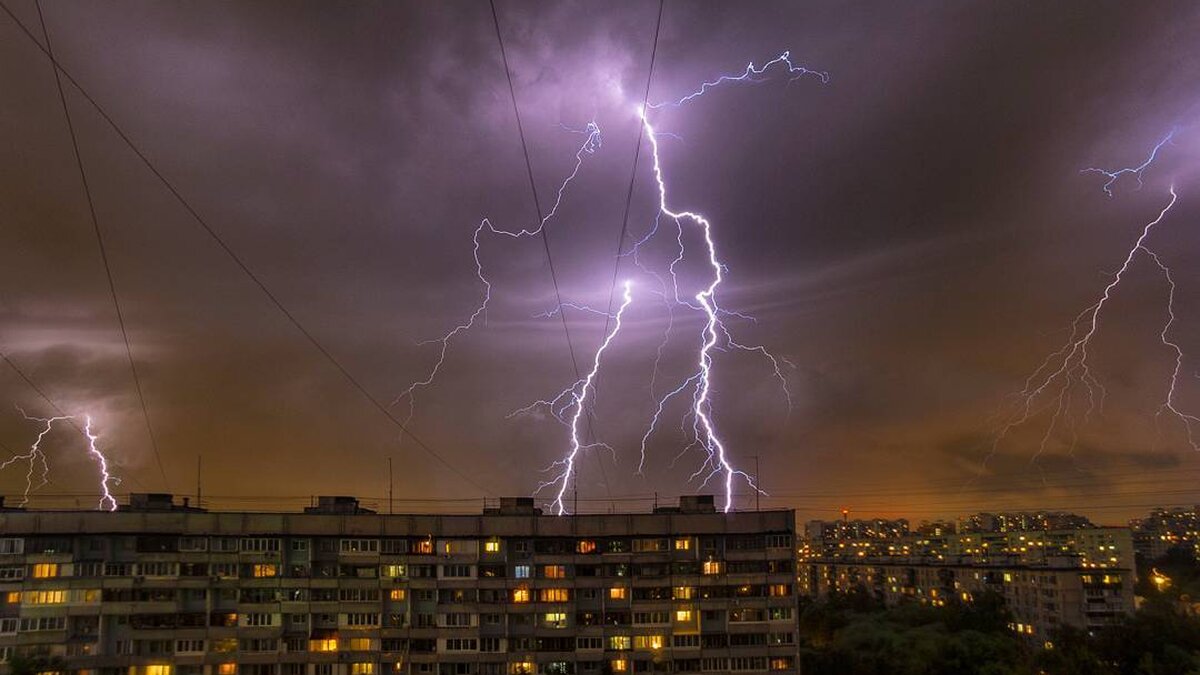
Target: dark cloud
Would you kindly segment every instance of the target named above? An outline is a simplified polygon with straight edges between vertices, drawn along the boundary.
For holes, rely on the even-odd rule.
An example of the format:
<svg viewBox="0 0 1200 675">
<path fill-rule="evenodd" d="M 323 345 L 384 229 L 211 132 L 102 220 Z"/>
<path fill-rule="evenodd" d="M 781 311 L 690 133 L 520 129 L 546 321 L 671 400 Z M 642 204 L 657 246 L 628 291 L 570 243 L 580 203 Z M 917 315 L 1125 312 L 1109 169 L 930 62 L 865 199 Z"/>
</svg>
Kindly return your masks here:
<svg viewBox="0 0 1200 675">
<path fill-rule="evenodd" d="M 658 115 L 672 201 L 710 215 L 730 272 L 724 302 L 759 319 L 735 324 L 744 343 L 766 345 L 795 365 L 786 369 L 795 404 L 789 413 L 766 363 L 743 353 L 720 354 L 714 393 L 723 434 L 744 467 L 757 454 L 774 501 L 820 515 L 849 504 L 922 517 L 1024 498 L 1030 506 L 1064 504 L 1119 519 L 1151 501 L 1187 501 L 1169 484 L 1196 466 L 1177 421 L 1156 415 L 1173 356 L 1158 342 L 1163 285 L 1143 266 L 1115 300 L 1094 354 L 1110 398 L 1070 451 L 1070 436 L 1055 437 L 1033 465 L 1045 416 L 1009 438 L 985 465 L 998 412 L 1097 292 L 1174 181 L 1182 200 L 1154 239 L 1178 284 L 1176 337 L 1186 350 L 1200 342 L 1196 223 L 1197 97 L 1200 54 L 1192 38 L 1200 10 L 1186 3 L 667 3 L 651 89 L 654 101 L 679 96 L 706 79 L 789 49 L 800 63 L 831 72 L 831 82 L 774 80 L 715 91 L 700 103 Z M 431 365 L 437 347 L 419 344 L 463 320 L 480 296 L 470 253 L 472 231 L 484 216 L 509 229 L 530 224 L 534 211 L 490 14 L 480 3 L 165 4 L 44 2 L 59 58 L 300 320 L 381 400 L 389 401 Z M 209 240 L 77 93 L 68 93 L 171 488 L 192 491 L 197 456 L 203 453 L 210 495 L 384 494 L 386 457 L 396 460 L 399 496 L 470 499 L 479 493 L 426 455 L 367 404 Z M 48 63 L 5 16 L 0 22 L 0 148 L 0 345 L 68 410 L 95 410 L 130 487 L 162 488 L 142 423 Z M 568 193 L 549 235 L 565 300 L 606 304 L 638 128 L 634 111 L 645 83 L 656 3 L 499 3 L 500 14 L 541 204 L 548 204 L 581 139 L 563 129 L 597 120 L 605 136 Z M 452 463 L 500 494 L 527 494 L 565 443 L 564 428 L 543 416 L 505 417 L 515 408 L 563 389 L 574 377 L 560 323 L 532 317 L 554 305 L 541 242 L 488 239 L 482 249 L 496 297 L 486 325 L 456 342 L 437 385 L 419 394 L 413 428 Z M 660 301 L 648 294 L 634 306 L 600 382 L 594 429 L 617 453 L 584 459 L 579 491 L 586 497 L 683 491 L 699 457 L 685 447 L 677 406 L 651 443 L 648 475 L 634 476 L 642 430 L 651 411 L 650 372 L 666 320 Z M 1080 167 L 1134 163 L 1173 125 L 1180 131 L 1139 192 L 1126 182 L 1111 200 Z M 687 373 L 698 319 L 680 311 L 654 390 L 663 392 Z M 649 231 L 654 195 L 644 146 L 635 181 L 630 237 Z M 603 318 L 568 314 L 576 356 L 585 366 L 602 337 Z M 14 373 L 0 375 L 1 399 L 49 412 Z M 5 447 L 28 444 L 29 427 L 15 412 L 0 419 Z M 87 491 L 87 464 L 66 458 L 60 492 Z M 37 26 L 32 2 L 9 3 L 26 26 Z M 1200 405 L 1191 377 L 1179 403 Z M 10 493 L 23 479 L 9 473 L 0 484 Z M 670 246 L 647 250 L 661 264 Z"/>
</svg>

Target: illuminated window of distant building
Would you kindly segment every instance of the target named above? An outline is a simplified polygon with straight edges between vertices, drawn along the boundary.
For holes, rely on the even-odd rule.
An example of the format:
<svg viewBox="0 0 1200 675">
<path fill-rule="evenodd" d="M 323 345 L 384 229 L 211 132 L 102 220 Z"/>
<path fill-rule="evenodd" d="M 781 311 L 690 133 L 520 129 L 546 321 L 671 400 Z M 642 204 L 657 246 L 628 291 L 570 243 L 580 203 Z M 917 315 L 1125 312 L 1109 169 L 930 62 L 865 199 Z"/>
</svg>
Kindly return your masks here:
<svg viewBox="0 0 1200 675">
<path fill-rule="evenodd" d="M 485 553 L 496 553 L 500 552 L 500 541 L 493 539 L 485 542 L 484 549 Z"/>
<path fill-rule="evenodd" d="M 66 591 L 62 590 L 48 590 L 46 591 L 29 591 L 25 592 L 24 601 L 28 604 L 61 604 L 65 602 Z"/>
<path fill-rule="evenodd" d="M 527 588 L 514 588 L 512 594 L 512 603 L 526 603 L 530 602 L 531 596 L 530 590 Z"/>
<path fill-rule="evenodd" d="M 238 642 L 236 638 L 222 638 L 218 639 L 212 640 L 210 644 L 211 650 L 216 653 L 229 653 L 237 650 Z"/>
<path fill-rule="evenodd" d="M 550 628 L 567 628 L 567 615 L 562 612 L 549 612 L 544 614 L 543 619 L 544 626 Z"/>
<path fill-rule="evenodd" d="M 278 566 L 274 564 L 254 564 L 252 567 L 252 576 L 258 578 L 274 577 L 278 576 Z"/>
<path fill-rule="evenodd" d="M 375 669 L 375 664 L 367 662 L 360 662 L 356 663 L 352 663 L 350 669 L 351 675 L 374 675 Z"/>
<path fill-rule="evenodd" d="M 684 600 L 694 599 L 696 589 L 693 587 L 681 586 L 679 587 L 674 587 L 672 593 L 673 599 Z"/>
<path fill-rule="evenodd" d="M 561 588 L 547 588 L 539 590 L 540 602 L 568 602 L 570 598 L 569 589 Z"/>
<path fill-rule="evenodd" d="M 609 598 L 612 600 L 625 600 L 628 595 L 628 588 L 621 586 L 614 586 L 609 589 Z"/>
<path fill-rule="evenodd" d="M 414 543 L 413 552 L 417 554 L 428 555 L 433 555 L 434 543 L 432 539 L 425 539 Z"/>
<path fill-rule="evenodd" d="M 58 564 L 52 563 L 41 563 L 33 565 L 33 578 L 51 578 L 59 576 L 59 568 Z"/>
<path fill-rule="evenodd" d="M 769 596 L 782 597 L 791 595 L 791 584 L 774 584 L 769 586 Z"/>
<path fill-rule="evenodd" d="M 609 664 L 612 672 L 619 673 L 628 672 L 629 668 L 629 664 L 627 659 L 612 659 Z"/>
<path fill-rule="evenodd" d="M 143 673 L 145 675 L 171 675 L 171 666 L 164 664 L 153 664 L 144 666 Z"/>
<path fill-rule="evenodd" d="M 6 603 L 12 604 L 16 604 L 20 603 L 21 599 L 21 593 L 18 591 L 10 591 L 5 594 L 5 599 Z"/>
<path fill-rule="evenodd" d="M 390 600 L 397 601 L 401 601 L 405 600 L 407 594 L 406 589 L 392 589 L 389 594 Z"/>
<path fill-rule="evenodd" d="M 514 578 L 530 578 L 531 569 L 529 565 L 515 565 L 514 568 Z"/>
<path fill-rule="evenodd" d="M 677 609 L 675 612 L 675 619 L 677 622 L 684 623 L 691 622 L 694 615 L 692 609 Z"/>
<path fill-rule="evenodd" d="M 372 638 L 352 638 L 347 641 L 347 650 L 352 651 L 370 651 L 372 648 Z"/>
<path fill-rule="evenodd" d="M 381 566 L 381 576 L 385 578 L 401 578 L 407 576 L 407 570 L 405 565 L 401 564 L 389 564 Z"/>
<path fill-rule="evenodd" d="M 628 650 L 632 649 L 632 638 L 629 636 L 609 636 L 609 649 L 617 651 Z"/>
<path fill-rule="evenodd" d="M 723 573 L 724 566 L 723 562 L 710 560 L 704 562 L 702 566 L 702 573 L 705 575 L 715 575 Z"/>
<path fill-rule="evenodd" d="M 314 652 L 333 652 L 338 650 L 338 640 L 335 638 L 324 638 L 322 639 L 310 639 L 309 644 L 309 651 Z"/>
<path fill-rule="evenodd" d="M 633 645 L 635 649 L 642 650 L 658 650 L 662 648 L 664 643 L 664 638 L 660 635 L 639 635 L 634 638 Z"/>
<path fill-rule="evenodd" d="M 769 666 L 772 671 L 789 670 L 793 668 L 793 661 L 791 657 L 772 657 Z"/>
<path fill-rule="evenodd" d="M 678 551 L 685 551 L 690 550 L 692 546 L 692 542 L 690 538 L 676 538 L 674 542 L 674 549 Z"/>
<path fill-rule="evenodd" d="M 522 661 L 520 662 L 513 662 L 509 664 L 508 671 L 509 675 L 533 675 L 536 671 L 535 663 L 530 661 Z"/>
<path fill-rule="evenodd" d="M 543 568 L 543 574 L 544 578 L 553 579 L 562 579 L 566 577 L 566 567 L 563 565 L 545 565 Z"/>
<path fill-rule="evenodd" d="M 577 553 L 586 554 L 594 553 L 597 548 L 596 542 L 593 540 L 578 540 L 576 548 Z"/>
<path fill-rule="evenodd" d="M 218 665 L 218 675 L 236 675 L 237 671 L 237 663 L 226 662 Z"/>
</svg>

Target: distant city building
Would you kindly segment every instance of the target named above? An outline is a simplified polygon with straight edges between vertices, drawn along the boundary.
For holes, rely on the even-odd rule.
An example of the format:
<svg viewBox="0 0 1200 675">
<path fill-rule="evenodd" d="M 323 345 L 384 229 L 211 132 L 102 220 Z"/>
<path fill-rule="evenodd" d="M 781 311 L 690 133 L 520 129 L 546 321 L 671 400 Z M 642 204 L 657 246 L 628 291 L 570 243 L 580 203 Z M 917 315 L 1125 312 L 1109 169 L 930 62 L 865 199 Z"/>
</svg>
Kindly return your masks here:
<svg viewBox="0 0 1200 675">
<path fill-rule="evenodd" d="M 798 545 L 800 591 L 813 597 L 860 588 L 890 604 L 908 600 L 939 606 L 952 597 L 968 601 L 988 589 L 1001 594 L 1015 618 L 1012 629 L 1027 637 L 1045 636 L 1058 624 L 1089 628 L 1111 622 L 1133 609 L 1133 588 L 1136 572 L 1132 531 L 1127 528 L 1097 527 L 1085 518 L 1060 511 L 1006 514 L 975 514 L 956 521 L 922 522 L 914 533 L 878 525 L 881 521 L 854 521 L 874 524 L 867 528 L 813 520 L 805 529 L 807 538 Z M 1078 526 L 1055 529 L 1059 525 Z"/>
<path fill-rule="evenodd" d="M 1067 512 L 1055 511 L 1038 511 L 1034 512 L 1022 512 L 978 513 L 958 519 L 957 533 L 1022 532 L 1057 530 L 1075 530 L 1096 527 L 1087 517 Z"/>
<path fill-rule="evenodd" d="M 543 516 L 530 499 L 507 499 L 480 515 L 382 515 L 361 508 L 353 498 L 324 498 L 303 513 L 230 513 L 174 505 L 169 495 L 138 496 L 119 512 L 3 510 L 0 514 L 0 658 L 7 661 L 15 655 L 58 657 L 77 675 L 483 675 L 639 673 L 797 672 L 795 522 L 792 510 L 717 514 L 711 497 L 684 498 L 680 505 L 642 514 Z"/>
<path fill-rule="evenodd" d="M 1153 509 L 1146 518 L 1131 520 L 1130 526 L 1134 534 L 1134 543 L 1137 553 L 1149 561 L 1159 558 L 1174 548 L 1187 548 L 1200 555 L 1200 506 L 1167 509 L 1159 508 Z"/>
<path fill-rule="evenodd" d="M 953 599 L 969 602 L 985 592 L 994 592 L 1002 596 L 1013 617 L 1012 630 L 1032 640 L 1049 640 L 1053 629 L 1066 625 L 1084 629 L 1091 629 L 1117 622 L 1134 608 L 1132 571 L 1127 569 L 1090 570 L 1068 565 L 1069 561 L 1059 560 L 1040 565 L 988 563 L 965 564 L 930 561 L 904 561 L 898 558 L 848 562 L 842 561 L 813 561 L 801 565 L 799 575 L 801 592 L 818 599 L 834 592 L 864 591 L 890 605 L 911 601 L 938 607 Z"/>
</svg>

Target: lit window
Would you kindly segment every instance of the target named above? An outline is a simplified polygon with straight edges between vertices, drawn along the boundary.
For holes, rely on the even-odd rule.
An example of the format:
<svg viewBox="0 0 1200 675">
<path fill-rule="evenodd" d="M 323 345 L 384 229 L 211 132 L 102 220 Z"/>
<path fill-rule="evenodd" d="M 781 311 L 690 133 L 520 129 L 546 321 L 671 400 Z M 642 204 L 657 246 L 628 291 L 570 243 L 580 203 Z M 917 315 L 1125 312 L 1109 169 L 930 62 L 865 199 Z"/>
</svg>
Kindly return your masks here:
<svg viewBox="0 0 1200 675">
<path fill-rule="evenodd" d="M 609 588 L 609 598 L 612 600 L 625 600 L 628 595 L 628 591 L 627 587 L 617 586 Z"/>
<path fill-rule="evenodd" d="M 59 576 L 59 568 L 58 564 L 52 563 L 42 563 L 33 565 L 33 578 L 51 578 Z"/>
<path fill-rule="evenodd" d="M 28 591 L 25 593 L 24 600 L 27 604 L 61 604 L 65 602 L 65 590 L 48 590 L 46 591 Z"/>
<path fill-rule="evenodd" d="M 676 622 L 685 623 L 693 621 L 693 611 L 690 609 L 677 609 L 675 612 L 675 618 Z"/>
<path fill-rule="evenodd" d="M 629 636 L 609 636 L 609 649 L 617 651 L 632 649 L 632 638 Z"/>
<path fill-rule="evenodd" d="M 6 603 L 13 604 L 20 603 L 21 599 L 21 593 L 18 591 L 12 591 L 5 594 L 5 599 Z"/>
<path fill-rule="evenodd" d="M 144 675 L 170 675 L 172 666 L 164 664 L 154 664 L 152 665 L 148 665 L 144 667 Z"/>
<path fill-rule="evenodd" d="M 431 538 L 414 543 L 413 552 L 418 554 L 429 555 L 433 554 L 434 543 Z"/>
<path fill-rule="evenodd" d="M 791 670 L 793 666 L 793 660 L 789 657 L 773 657 L 770 661 L 770 669 L 774 671 L 787 670 Z"/>
<path fill-rule="evenodd" d="M 252 576 L 258 578 L 274 577 L 278 576 L 278 566 L 274 564 L 254 564 L 252 568 Z"/>
<path fill-rule="evenodd" d="M 629 667 L 628 660 L 623 658 L 621 659 L 614 659 L 610 661 L 610 665 L 612 672 L 617 673 L 628 672 Z"/>
<path fill-rule="evenodd" d="M 372 648 L 372 640 L 369 638 L 352 638 L 348 640 L 347 650 L 352 651 L 370 651 Z"/>
<path fill-rule="evenodd" d="M 660 635 L 639 635 L 634 638 L 634 648 L 640 650 L 658 650 L 662 648 L 664 643 L 664 638 Z"/>
<path fill-rule="evenodd" d="M 791 595 L 791 586 L 788 584 L 774 584 L 769 586 L 769 596 L 782 597 Z"/>
<path fill-rule="evenodd" d="M 237 664 L 228 662 L 219 664 L 218 669 L 218 675 L 236 675 L 237 671 Z"/>
<path fill-rule="evenodd" d="M 338 640 L 335 638 L 325 638 L 323 639 L 311 639 L 309 642 L 309 651 L 314 652 L 333 652 L 338 650 Z"/>
<path fill-rule="evenodd" d="M 552 579 L 561 579 L 566 577 L 566 567 L 562 565 L 547 565 L 543 567 L 543 574 L 545 578 Z"/>
<path fill-rule="evenodd" d="M 550 612 L 544 614 L 544 626 L 551 628 L 563 628 L 567 627 L 567 615 L 562 612 Z"/>
<path fill-rule="evenodd" d="M 702 573 L 705 575 L 713 575 L 722 574 L 724 566 L 722 562 L 709 560 L 704 562 L 702 566 Z"/>
<path fill-rule="evenodd" d="M 385 578 L 401 578 L 406 576 L 406 566 L 402 564 L 388 564 L 381 566 L 381 576 Z"/>
<path fill-rule="evenodd" d="M 539 593 L 541 602 L 569 602 L 569 590 L 564 588 L 548 588 L 546 589 L 540 589 Z"/>
<path fill-rule="evenodd" d="M 526 603 L 530 602 L 531 596 L 530 590 L 527 588 L 514 588 L 512 595 L 512 603 Z"/>
<path fill-rule="evenodd" d="M 375 663 L 361 662 L 359 663 L 352 663 L 350 669 L 351 675 L 373 675 L 375 671 Z"/>
<path fill-rule="evenodd" d="M 389 594 L 389 598 L 394 601 L 402 601 L 406 599 L 406 589 L 392 589 Z"/>
<path fill-rule="evenodd" d="M 690 538 L 677 538 L 674 542 L 674 549 L 678 551 L 686 551 L 691 549 L 691 543 L 692 543 Z"/>
<path fill-rule="evenodd" d="M 529 565 L 516 565 L 514 568 L 514 578 L 529 578 L 531 569 Z"/>
<path fill-rule="evenodd" d="M 682 586 L 684 587 L 674 587 L 672 594 L 673 599 L 684 600 L 694 599 L 696 589 L 693 587 Z"/>
<path fill-rule="evenodd" d="M 500 552 L 500 540 L 490 540 L 485 542 L 484 549 L 486 553 L 496 553 Z"/>
<path fill-rule="evenodd" d="M 524 661 L 520 662 L 513 662 L 509 664 L 508 673 L 511 675 L 533 675 L 536 671 L 536 667 L 534 663 L 530 661 Z"/>
<path fill-rule="evenodd" d="M 597 547 L 595 540 L 581 540 L 577 542 L 577 553 L 586 554 L 594 553 Z"/>
</svg>

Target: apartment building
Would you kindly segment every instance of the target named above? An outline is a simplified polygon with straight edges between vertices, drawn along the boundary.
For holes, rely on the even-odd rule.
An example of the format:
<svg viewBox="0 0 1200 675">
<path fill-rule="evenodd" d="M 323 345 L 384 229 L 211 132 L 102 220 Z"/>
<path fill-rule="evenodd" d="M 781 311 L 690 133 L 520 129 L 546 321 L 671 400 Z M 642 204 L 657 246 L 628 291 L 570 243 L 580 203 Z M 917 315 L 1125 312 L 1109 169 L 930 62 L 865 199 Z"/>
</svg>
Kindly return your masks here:
<svg viewBox="0 0 1200 675">
<path fill-rule="evenodd" d="M 788 510 L 717 514 L 711 497 L 684 498 L 678 507 L 658 508 L 653 513 L 564 516 L 543 516 L 529 499 L 509 499 L 479 515 L 381 515 L 362 510 L 352 498 L 325 498 L 303 513 L 210 512 L 173 504 L 170 495 L 136 495 L 118 512 L 0 510 L 0 657 L 52 657 L 65 670 L 84 675 L 260 675 L 523 674 L 796 672 L 794 513 Z"/>
<path fill-rule="evenodd" d="M 812 597 L 823 597 L 832 592 L 864 591 L 891 606 L 909 600 L 940 607 L 953 598 L 969 602 L 983 593 L 994 592 L 1001 595 L 1013 617 L 1012 630 L 1037 642 L 1049 640 L 1056 628 L 1065 625 L 1086 629 L 1113 623 L 1134 610 L 1134 575 L 1129 568 L 1102 568 L 1084 567 L 1077 558 L 1043 559 L 1039 564 L 1029 564 L 1015 557 L 1006 563 L 993 559 L 983 562 L 947 562 L 925 559 L 886 557 L 862 561 L 814 560 L 801 564 L 798 577 L 801 592 Z"/>
</svg>

